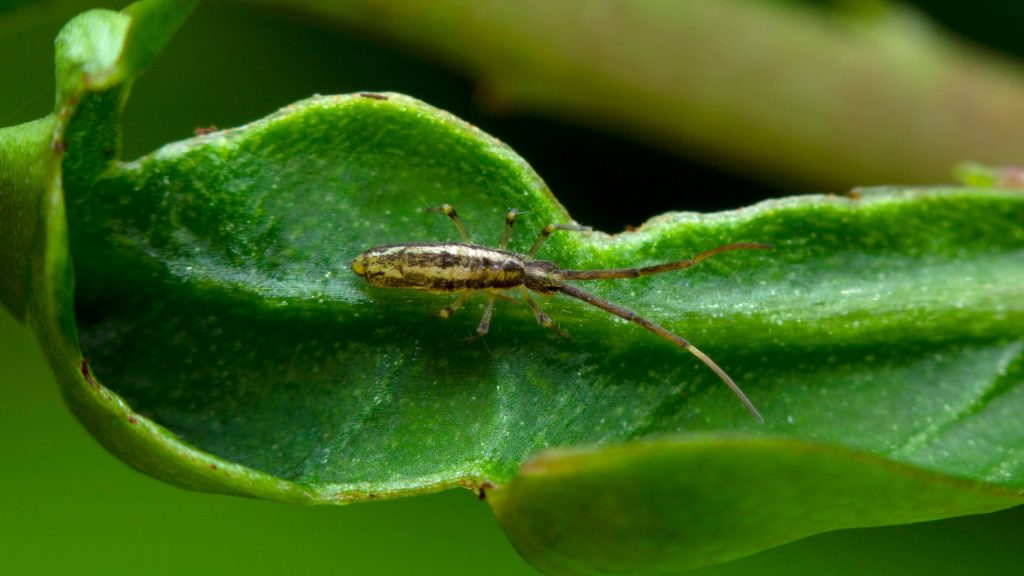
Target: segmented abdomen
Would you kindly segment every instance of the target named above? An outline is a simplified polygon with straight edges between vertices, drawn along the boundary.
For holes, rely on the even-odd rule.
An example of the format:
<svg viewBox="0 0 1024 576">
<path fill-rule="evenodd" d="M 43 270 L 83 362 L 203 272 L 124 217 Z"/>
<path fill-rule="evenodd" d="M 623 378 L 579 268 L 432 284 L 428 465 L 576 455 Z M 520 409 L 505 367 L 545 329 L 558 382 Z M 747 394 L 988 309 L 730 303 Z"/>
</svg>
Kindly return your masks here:
<svg viewBox="0 0 1024 576">
<path fill-rule="evenodd" d="M 474 245 L 454 243 L 409 243 L 378 246 L 370 249 L 357 257 L 352 264 L 353 270 L 371 284 L 376 286 L 435 291 L 455 291 L 471 289 L 507 289 L 523 284 L 524 262 L 521 256 L 511 252 Z"/>
</svg>

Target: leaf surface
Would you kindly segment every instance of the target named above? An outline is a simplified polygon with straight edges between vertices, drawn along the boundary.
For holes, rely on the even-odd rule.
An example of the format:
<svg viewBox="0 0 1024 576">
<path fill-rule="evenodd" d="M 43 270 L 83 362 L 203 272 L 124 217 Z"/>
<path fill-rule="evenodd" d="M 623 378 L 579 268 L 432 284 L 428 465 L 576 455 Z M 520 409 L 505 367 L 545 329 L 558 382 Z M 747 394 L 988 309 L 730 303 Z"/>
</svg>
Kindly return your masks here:
<svg viewBox="0 0 1024 576">
<path fill-rule="evenodd" d="M 871 189 L 850 195 L 793 197 L 721 214 L 668 213 L 622 235 L 557 233 L 537 255 L 568 268 L 618 268 L 685 258 L 725 242 L 772 242 L 774 251 L 726 253 L 687 271 L 631 280 L 589 283 L 587 288 L 683 335 L 720 363 L 743 387 L 767 419 L 759 426 L 706 366 L 651 334 L 561 295 L 538 302 L 575 339 L 562 341 L 538 326 L 527 307 L 500 301 L 487 339 L 467 345 L 483 305 L 477 298 L 447 321 L 435 316 L 452 296 L 372 288 L 350 270 L 351 258 L 377 243 L 457 240 L 452 223 L 422 208 L 447 202 L 457 207 L 477 243 L 496 245 L 507 209 L 523 210 L 510 247 L 525 252 L 542 226 L 571 219 L 524 160 L 494 138 L 419 101 L 393 93 L 311 98 L 252 124 L 175 143 L 131 163 L 118 160 L 118 117 L 130 83 L 188 11 L 173 3 L 142 3 L 125 14 L 90 12 L 71 23 L 58 41 L 59 110 L 49 119 L 0 133 L 6 182 L 2 202 L 41 219 L 12 231 L 16 244 L 33 256 L 6 252 L 3 294 L 4 306 L 36 328 L 72 409 L 101 442 L 137 469 L 185 487 L 296 502 L 351 502 L 462 486 L 486 490 L 505 529 L 525 556 L 542 569 L 586 573 L 678 570 L 732 558 L 824 530 L 918 520 L 997 509 L 1020 503 L 1024 486 L 1024 328 L 1024 194 L 993 188 Z M 31 164 L 43 171 L 25 181 L 17 170 Z"/>
</svg>

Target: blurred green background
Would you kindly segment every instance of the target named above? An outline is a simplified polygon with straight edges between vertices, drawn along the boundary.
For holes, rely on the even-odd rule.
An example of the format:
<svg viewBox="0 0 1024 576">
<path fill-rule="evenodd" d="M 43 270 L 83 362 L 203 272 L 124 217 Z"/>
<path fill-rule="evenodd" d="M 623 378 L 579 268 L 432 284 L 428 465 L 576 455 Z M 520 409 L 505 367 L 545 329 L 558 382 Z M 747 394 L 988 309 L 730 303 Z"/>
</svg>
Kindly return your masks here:
<svg viewBox="0 0 1024 576">
<path fill-rule="evenodd" d="M 314 572 L 368 574 L 531 574 L 495 524 L 488 506 L 463 489 L 425 497 L 339 508 L 304 508 L 182 491 L 142 476 L 105 453 L 62 406 L 57 390 L 29 331 L 0 313 L 0 383 L 4 398 L 0 403 L 0 574 L 103 573 L 255 573 Z M 533 165 L 577 220 L 613 232 L 667 210 L 734 208 L 765 198 L 809 191 L 727 173 L 614 135 L 532 115 L 503 115 L 480 109 L 470 79 L 386 43 L 337 27 L 319 25 L 308 16 L 272 12 L 242 4 L 205 2 L 135 87 L 125 118 L 125 158 L 138 156 L 164 143 L 188 137 L 196 126 L 228 127 L 251 121 L 308 95 L 383 89 L 407 93 L 466 119 L 508 143 Z M 694 574 L 909 574 L 1018 573 L 1024 562 L 1024 508 L 995 514 L 917 525 L 826 534 Z M 53 38 L 64 22 L 78 10 L 98 5 L 119 8 L 123 4 L 66 2 L 0 2 L 0 125 L 12 125 L 48 114 L 53 102 Z M 960 2 L 922 2 L 919 8 L 960 35 L 1014 57 L 1024 56 L 1024 37 L 1009 23 L 1022 21 L 1024 6 L 994 1 L 973 3 L 968 12 Z M 631 200 L 626 206 L 594 201 L 594 191 L 612 188 Z M 682 193 L 687 189 L 714 190 L 710 193 Z"/>
</svg>

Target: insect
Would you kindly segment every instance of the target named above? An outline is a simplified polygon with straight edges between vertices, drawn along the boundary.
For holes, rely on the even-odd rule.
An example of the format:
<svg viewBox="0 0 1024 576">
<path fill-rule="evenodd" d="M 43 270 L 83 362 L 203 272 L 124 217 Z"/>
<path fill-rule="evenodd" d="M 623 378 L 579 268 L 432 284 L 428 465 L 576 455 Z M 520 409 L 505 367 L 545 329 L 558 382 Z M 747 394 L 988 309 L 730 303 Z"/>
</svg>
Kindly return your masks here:
<svg viewBox="0 0 1024 576">
<path fill-rule="evenodd" d="M 439 312 L 446 319 L 462 306 L 474 292 L 486 292 L 487 299 L 482 318 L 472 339 L 480 338 L 488 332 L 496 298 L 514 300 L 505 292 L 517 290 L 540 324 L 565 338 L 569 338 L 534 301 L 531 292 L 549 296 L 559 293 L 575 298 L 636 324 L 694 355 L 720 378 L 754 417 L 763 422 L 762 416 L 732 378 L 709 357 L 685 339 L 625 308 L 607 301 L 567 283 L 571 281 L 632 278 L 689 268 L 706 259 L 727 251 L 773 248 L 770 244 L 743 242 L 718 246 L 688 259 L 637 268 L 590 270 L 564 270 L 554 263 L 533 258 L 544 242 L 555 231 L 590 232 L 590 227 L 565 224 L 550 224 L 542 230 L 526 254 L 508 251 L 507 246 L 518 211 L 513 208 L 506 216 L 503 234 L 497 249 L 473 244 L 465 226 L 452 206 L 445 204 L 427 209 L 432 212 L 444 212 L 456 226 L 463 242 L 387 244 L 373 247 L 356 257 L 352 263 L 353 271 L 374 286 L 436 292 L 457 293 L 456 299 Z"/>
</svg>

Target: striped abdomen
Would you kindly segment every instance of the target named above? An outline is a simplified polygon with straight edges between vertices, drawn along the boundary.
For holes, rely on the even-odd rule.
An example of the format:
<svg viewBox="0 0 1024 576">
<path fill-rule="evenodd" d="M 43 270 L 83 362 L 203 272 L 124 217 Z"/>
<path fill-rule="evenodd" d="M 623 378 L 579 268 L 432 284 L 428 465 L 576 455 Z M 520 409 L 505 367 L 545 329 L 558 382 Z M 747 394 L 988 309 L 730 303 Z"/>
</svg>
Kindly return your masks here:
<svg viewBox="0 0 1024 576">
<path fill-rule="evenodd" d="M 523 257 L 511 252 L 474 245 L 454 243 L 409 243 L 378 246 L 368 250 L 353 260 L 352 267 L 355 273 L 365 278 L 371 285 L 389 287 L 434 291 L 455 291 L 473 289 L 506 289 L 518 286 L 524 283 L 525 267 Z"/>
</svg>

